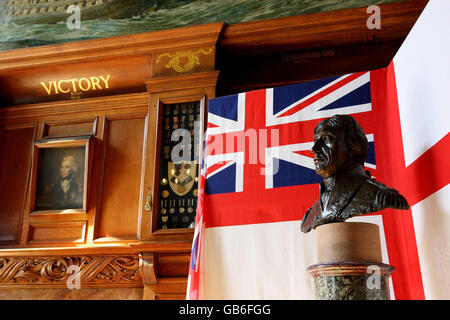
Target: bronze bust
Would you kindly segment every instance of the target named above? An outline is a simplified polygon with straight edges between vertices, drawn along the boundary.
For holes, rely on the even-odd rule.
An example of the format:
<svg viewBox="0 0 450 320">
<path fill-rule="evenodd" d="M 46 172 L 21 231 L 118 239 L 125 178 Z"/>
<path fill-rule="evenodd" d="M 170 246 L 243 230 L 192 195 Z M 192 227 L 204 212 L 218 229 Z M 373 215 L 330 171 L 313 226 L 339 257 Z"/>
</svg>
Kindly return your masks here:
<svg viewBox="0 0 450 320">
<path fill-rule="evenodd" d="M 368 152 L 369 146 L 365 133 L 355 119 L 347 115 L 336 115 L 322 121 L 314 129 L 314 144 L 311 150 L 314 154 L 315 171 L 324 178 L 320 186 L 320 197 L 306 213 L 302 221 L 301 230 L 306 233 L 320 225 L 335 222 L 342 222 L 351 217 L 376 212 L 388 208 L 407 210 L 409 205 L 406 199 L 396 190 L 386 186 L 372 178 L 369 172 L 364 170 L 363 166 Z"/>
</svg>

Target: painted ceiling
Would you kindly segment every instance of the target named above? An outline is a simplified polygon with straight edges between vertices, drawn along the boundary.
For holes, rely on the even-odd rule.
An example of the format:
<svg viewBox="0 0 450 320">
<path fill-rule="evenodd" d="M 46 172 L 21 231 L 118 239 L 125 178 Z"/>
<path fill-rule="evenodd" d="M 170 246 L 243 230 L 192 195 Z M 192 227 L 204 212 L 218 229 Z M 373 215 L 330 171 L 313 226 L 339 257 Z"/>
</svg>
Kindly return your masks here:
<svg viewBox="0 0 450 320">
<path fill-rule="evenodd" d="M 348 8 L 368 6 L 374 4 L 402 1 L 403 0 L 216 0 L 64 0 L 0 0 L 0 51 L 58 43 L 100 38 L 174 28 L 185 26 L 224 21 L 229 24 L 250 21 L 254 21 Z"/>
</svg>

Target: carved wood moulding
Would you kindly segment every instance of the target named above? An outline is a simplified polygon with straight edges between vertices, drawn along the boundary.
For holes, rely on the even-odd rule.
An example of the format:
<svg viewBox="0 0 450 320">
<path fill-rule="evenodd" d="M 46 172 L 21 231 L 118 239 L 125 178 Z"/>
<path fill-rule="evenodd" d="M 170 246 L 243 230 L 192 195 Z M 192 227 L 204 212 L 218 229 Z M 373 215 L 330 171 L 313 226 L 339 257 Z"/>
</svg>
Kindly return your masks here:
<svg viewBox="0 0 450 320">
<path fill-rule="evenodd" d="M 60 257 L 56 256 L 26 257 L 0 257 L 0 288 L 25 287 L 39 288 L 40 287 L 61 287 L 68 288 L 78 277 L 80 288 L 93 287 L 143 287 L 139 266 L 139 256 L 122 255 L 84 256 L 72 256 Z"/>
</svg>

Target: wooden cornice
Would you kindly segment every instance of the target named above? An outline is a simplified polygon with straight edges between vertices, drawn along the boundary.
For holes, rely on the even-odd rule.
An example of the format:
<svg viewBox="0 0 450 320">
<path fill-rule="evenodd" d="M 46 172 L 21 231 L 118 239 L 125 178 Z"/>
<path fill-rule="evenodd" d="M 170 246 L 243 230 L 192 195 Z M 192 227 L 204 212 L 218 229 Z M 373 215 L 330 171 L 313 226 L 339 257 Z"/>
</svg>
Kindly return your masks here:
<svg viewBox="0 0 450 320">
<path fill-rule="evenodd" d="M 220 40 L 219 47 L 225 54 L 239 55 L 243 54 L 250 55 L 258 55 L 339 46 L 351 45 L 373 41 L 383 42 L 398 39 L 404 39 L 428 2 L 428 0 L 406 0 L 397 2 L 379 5 L 381 12 L 381 29 L 368 30 L 367 25 L 368 14 L 366 7 L 348 9 L 267 20 L 234 24 L 226 27 Z"/>
<path fill-rule="evenodd" d="M 218 70 L 213 72 L 208 72 L 198 73 L 190 75 L 182 75 L 174 77 L 161 77 L 150 79 L 146 82 L 148 92 L 153 93 L 187 89 L 202 88 L 206 87 L 215 86 L 219 75 Z"/>
<path fill-rule="evenodd" d="M 215 44 L 224 26 L 223 22 L 215 23 L 158 31 L 105 38 L 36 47 L 0 52 L 0 72 L 13 69 L 20 69 L 38 67 L 42 67 L 46 65 L 55 65 L 69 63 L 76 63 L 128 56 L 135 56 L 150 55 L 157 52 L 172 51 L 181 48 L 190 48 L 210 46 Z"/>
<path fill-rule="evenodd" d="M 124 109 L 140 107 L 142 108 L 142 112 L 147 112 L 149 96 L 145 93 L 137 93 L 135 94 L 118 95 L 110 97 L 105 97 L 91 98 L 76 100 L 67 100 L 54 102 L 34 104 L 6 107 L 0 108 L 0 119 L 12 119 L 17 118 L 23 120 L 26 118 L 35 118 L 41 116 L 47 116 L 54 114 L 60 114 L 91 111 L 110 111 L 114 109 Z"/>
</svg>

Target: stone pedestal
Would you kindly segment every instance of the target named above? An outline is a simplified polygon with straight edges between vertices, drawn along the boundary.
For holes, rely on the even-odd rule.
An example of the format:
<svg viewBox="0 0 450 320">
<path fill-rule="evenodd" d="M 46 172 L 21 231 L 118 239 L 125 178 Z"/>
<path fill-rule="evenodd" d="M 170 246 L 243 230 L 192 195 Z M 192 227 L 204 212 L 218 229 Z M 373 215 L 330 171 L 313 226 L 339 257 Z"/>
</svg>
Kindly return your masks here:
<svg viewBox="0 0 450 320">
<path fill-rule="evenodd" d="M 318 263 L 309 267 L 308 270 L 313 278 L 315 294 L 316 299 L 323 300 L 389 300 L 389 277 L 394 270 L 392 266 L 382 263 L 382 259 L 379 229 L 377 224 L 353 222 L 325 224 L 316 228 L 317 251 Z"/>
</svg>

